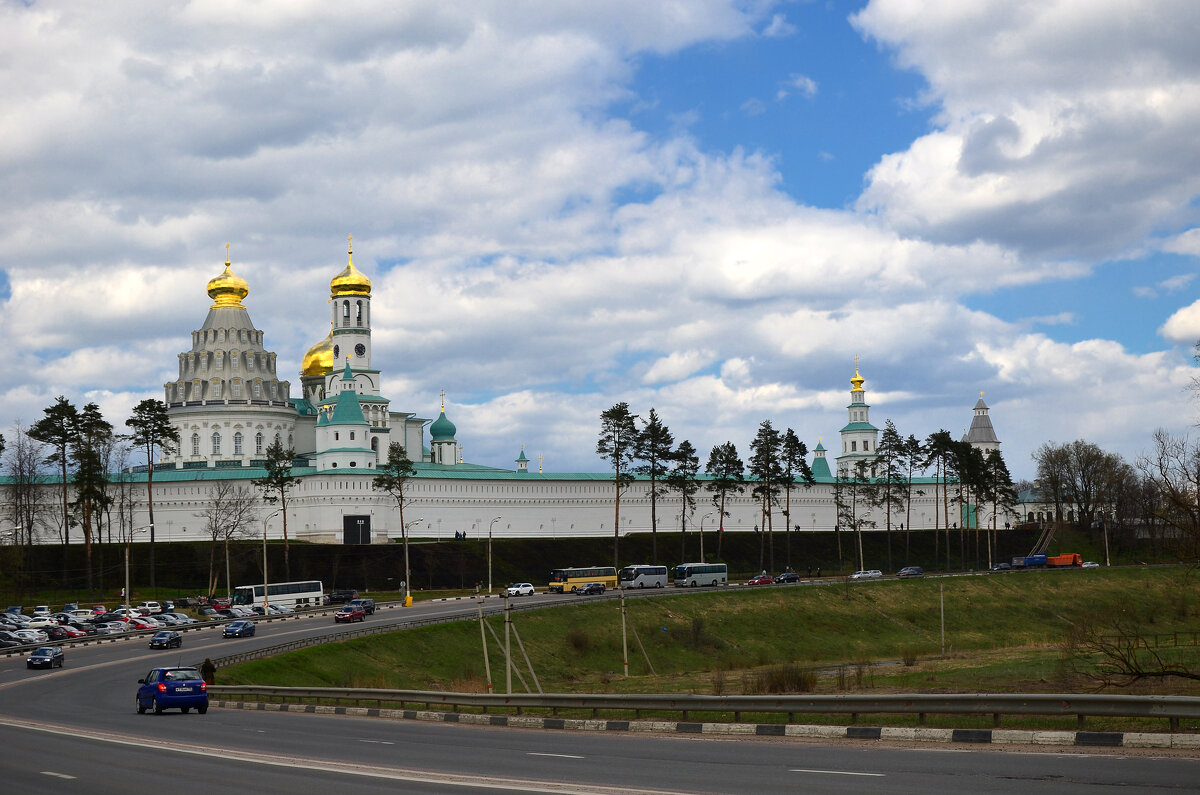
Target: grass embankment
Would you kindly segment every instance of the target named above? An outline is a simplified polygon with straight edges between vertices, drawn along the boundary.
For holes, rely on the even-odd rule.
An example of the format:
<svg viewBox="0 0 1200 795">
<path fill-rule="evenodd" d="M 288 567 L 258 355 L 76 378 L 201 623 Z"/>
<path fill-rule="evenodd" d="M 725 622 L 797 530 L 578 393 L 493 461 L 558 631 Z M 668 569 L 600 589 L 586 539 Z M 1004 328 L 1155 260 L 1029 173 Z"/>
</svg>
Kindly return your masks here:
<svg viewBox="0 0 1200 795">
<path fill-rule="evenodd" d="M 617 601 L 603 601 L 514 614 L 514 621 L 544 689 L 553 692 L 746 692 L 754 689 L 753 676 L 771 665 L 796 664 L 815 673 L 815 692 L 839 692 L 854 689 L 1016 692 L 1090 688 L 1062 670 L 1060 646 L 1072 626 L 1084 620 L 1115 628 L 1118 620 L 1138 626 L 1143 633 L 1200 633 L 1200 602 L 1191 568 L 1164 567 L 1150 569 L 1026 572 L 989 576 L 857 583 L 680 594 L 660 598 L 627 600 L 629 624 L 641 639 L 656 673 L 651 674 L 631 631 L 629 639 L 630 678 L 622 678 L 621 627 Z M 486 690 L 478 622 L 468 621 L 327 644 L 223 670 L 221 683 L 478 691 Z M 503 686 L 502 652 L 488 635 L 494 682 Z M 947 654 L 941 654 L 939 588 L 944 588 Z M 1156 692 L 1200 692 L 1194 685 L 1171 679 Z M 1187 646 L 1176 653 L 1195 662 L 1199 647 Z M 502 638 L 500 617 L 488 620 Z M 521 658 L 514 638 L 513 654 Z"/>
</svg>

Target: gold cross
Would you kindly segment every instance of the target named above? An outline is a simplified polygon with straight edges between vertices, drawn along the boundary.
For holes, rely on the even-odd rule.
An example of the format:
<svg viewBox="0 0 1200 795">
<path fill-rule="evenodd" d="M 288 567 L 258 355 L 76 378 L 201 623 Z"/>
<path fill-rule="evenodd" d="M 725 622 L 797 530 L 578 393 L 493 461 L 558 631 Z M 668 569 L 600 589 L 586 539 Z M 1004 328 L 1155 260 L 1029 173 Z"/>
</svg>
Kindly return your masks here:
<svg viewBox="0 0 1200 795">
<path fill-rule="evenodd" d="M 230 244 L 228 241 L 226 244 L 227 255 L 226 264 L 230 264 Z"/>
<path fill-rule="evenodd" d="M 348 236 L 348 253 L 352 253 L 352 234 Z"/>
</svg>

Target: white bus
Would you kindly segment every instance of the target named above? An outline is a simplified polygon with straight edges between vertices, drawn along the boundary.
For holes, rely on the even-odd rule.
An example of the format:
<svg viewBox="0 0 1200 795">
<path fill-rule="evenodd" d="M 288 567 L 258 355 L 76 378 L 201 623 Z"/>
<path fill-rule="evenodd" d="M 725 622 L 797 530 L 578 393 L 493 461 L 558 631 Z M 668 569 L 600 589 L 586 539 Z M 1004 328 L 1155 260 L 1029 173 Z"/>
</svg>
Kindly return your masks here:
<svg viewBox="0 0 1200 795">
<path fill-rule="evenodd" d="M 666 586 L 668 579 L 668 570 L 666 566 L 639 565 L 633 565 L 622 568 L 618 573 L 618 584 L 620 588 L 662 588 Z"/>
<path fill-rule="evenodd" d="M 674 572 L 674 586 L 679 587 L 690 587 L 728 585 L 727 565 L 723 563 L 689 563 L 676 566 Z"/>
<path fill-rule="evenodd" d="M 269 604 L 291 607 L 317 607 L 323 605 L 323 585 L 321 581 L 298 581 L 294 582 L 268 583 L 265 601 Z M 264 584 L 235 587 L 233 604 L 243 606 L 261 605 L 264 601 Z"/>
</svg>

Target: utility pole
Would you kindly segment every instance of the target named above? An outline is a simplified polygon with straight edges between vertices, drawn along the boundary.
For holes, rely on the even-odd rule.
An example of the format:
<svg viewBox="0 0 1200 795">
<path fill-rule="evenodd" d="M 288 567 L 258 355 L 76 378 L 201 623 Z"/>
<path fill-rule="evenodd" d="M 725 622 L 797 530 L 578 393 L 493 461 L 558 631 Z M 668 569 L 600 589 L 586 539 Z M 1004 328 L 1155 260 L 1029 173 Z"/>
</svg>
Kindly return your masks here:
<svg viewBox="0 0 1200 795">
<path fill-rule="evenodd" d="M 477 604 L 485 669 L 488 692 L 490 694 L 494 692 L 490 668 L 486 636 L 484 629 L 484 620 L 482 608 L 483 601 L 477 590 Z"/>
<path fill-rule="evenodd" d="M 506 679 L 506 693 L 512 694 L 512 670 L 513 666 L 511 661 L 510 638 L 511 616 L 510 599 L 506 591 L 504 599 L 505 637 L 505 647 L 504 651 L 505 655 Z"/>
<path fill-rule="evenodd" d="M 624 676 L 627 679 L 629 675 L 628 649 L 626 627 L 626 611 L 624 590 L 621 588 L 620 597 L 621 627 L 622 633 L 623 660 Z"/>
</svg>

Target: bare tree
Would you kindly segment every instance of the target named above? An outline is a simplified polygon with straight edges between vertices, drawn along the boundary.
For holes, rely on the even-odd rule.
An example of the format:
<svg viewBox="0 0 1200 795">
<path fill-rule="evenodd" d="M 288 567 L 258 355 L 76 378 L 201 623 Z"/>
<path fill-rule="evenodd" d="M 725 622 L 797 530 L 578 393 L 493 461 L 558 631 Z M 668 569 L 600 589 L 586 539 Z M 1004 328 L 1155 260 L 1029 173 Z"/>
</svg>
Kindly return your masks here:
<svg viewBox="0 0 1200 795">
<path fill-rule="evenodd" d="M 27 428 L 17 421 L 11 432 L 11 441 L 5 449 L 4 468 L 8 481 L 7 489 L 9 503 L 12 510 L 10 519 L 20 530 L 17 542 L 28 546 L 34 544 L 43 513 L 48 507 L 41 496 L 45 490 L 41 487 L 45 480 L 40 471 L 45 454 L 42 443 L 29 436 Z"/>
<path fill-rule="evenodd" d="M 1165 681 L 1176 679 L 1200 681 L 1200 672 L 1186 664 L 1192 655 L 1181 654 L 1180 647 L 1159 647 L 1153 643 L 1153 638 L 1141 635 L 1138 630 L 1143 623 L 1130 617 L 1119 617 L 1112 623 L 1087 620 L 1075 622 L 1063 643 L 1063 660 L 1067 670 L 1096 684 L 1098 690 L 1108 687 L 1127 687 L 1143 681 Z"/>
<path fill-rule="evenodd" d="M 205 508 L 194 515 L 204 521 L 204 526 L 211 543 L 207 594 L 211 596 L 215 593 L 220 574 L 216 571 L 216 553 L 218 546 L 223 546 L 226 580 L 226 595 L 231 594 L 229 550 L 231 540 L 248 535 L 253 529 L 252 522 L 256 520 L 259 506 L 258 497 L 255 491 L 242 484 L 227 480 L 216 481 Z"/>
<path fill-rule="evenodd" d="M 1166 530 L 1165 535 L 1179 542 L 1181 554 L 1193 555 L 1200 547 L 1200 444 L 1185 436 L 1175 436 L 1160 428 L 1153 436 L 1153 451 L 1138 459 L 1137 467 L 1152 493 L 1143 498 L 1148 513 Z"/>
</svg>

